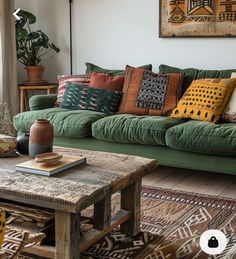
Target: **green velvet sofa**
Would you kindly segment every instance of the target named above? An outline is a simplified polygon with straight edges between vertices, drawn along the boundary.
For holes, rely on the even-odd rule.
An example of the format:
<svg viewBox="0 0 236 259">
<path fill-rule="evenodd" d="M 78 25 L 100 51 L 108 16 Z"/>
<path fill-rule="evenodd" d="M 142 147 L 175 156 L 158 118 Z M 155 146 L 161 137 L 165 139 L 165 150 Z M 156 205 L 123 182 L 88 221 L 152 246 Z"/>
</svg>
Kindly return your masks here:
<svg viewBox="0 0 236 259">
<path fill-rule="evenodd" d="M 174 119 L 164 116 L 139 116 L 128 114 L 120 114 L 109 116 L 103 113 L 85 110 L 71 110 L 53 107 L 54 103 L 56 99 L 56 95 L 35 95 L 30 100 L 30 111 L 19 114 L 14 117 L 14 126 L 20 132 L 29 132 L 31 126 L 36 119 L 43 118 L 49 119 L 54 127 L 55 138 L 54 144 L 60 146 L 109 152 L 132 154 L 157 159 L 161 165 L 199 170 L 225 173 L 230 174 L 236 174 L 236 123 L 222 123 L 214 124 L 206 122 L 191 120 Z M 162 65 L 160 68 L 161 73 L 183 72 L 184 76 L 184 89 L 194 79 L 200 77 L 229 77 L 234 70 L 214 71 L 203 71 L 194 69 L 190 70 L 182 70 Z"/>
</svg>

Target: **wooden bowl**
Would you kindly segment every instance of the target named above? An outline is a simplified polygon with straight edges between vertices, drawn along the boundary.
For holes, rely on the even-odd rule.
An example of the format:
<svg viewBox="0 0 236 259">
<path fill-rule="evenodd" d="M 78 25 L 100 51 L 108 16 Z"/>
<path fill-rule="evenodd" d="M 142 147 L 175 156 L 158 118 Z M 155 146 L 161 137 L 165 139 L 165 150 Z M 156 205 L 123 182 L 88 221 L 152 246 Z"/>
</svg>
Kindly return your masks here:
<svg viewBox="0 0 236 259">
<path fill-rule="evenodd" d="M 36 162 L 38 163 L 51 164 L 55 164 L 57 163 L 62 159 L 63 155 L 59 153 L 51 152 L 47 152 L 49 153 L 44 153 L 36 156 L 35 159 Z"/>
</svg>

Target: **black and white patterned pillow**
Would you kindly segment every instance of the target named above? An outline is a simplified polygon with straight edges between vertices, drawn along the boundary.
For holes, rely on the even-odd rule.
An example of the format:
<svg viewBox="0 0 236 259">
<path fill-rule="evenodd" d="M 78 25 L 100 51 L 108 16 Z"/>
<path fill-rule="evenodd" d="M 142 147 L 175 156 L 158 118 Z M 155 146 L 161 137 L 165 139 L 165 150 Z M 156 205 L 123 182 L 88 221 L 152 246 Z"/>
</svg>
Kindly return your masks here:
<svg viewBox="0 0 236 259">
<path fill-rule="evenodd" d="M 145 71 L 143 75 L 143 78 L 140 86 L 138 95 L 137 97 L 136 106 L 140 108 L 144 108 L 162 110 L 164 106 L 166 92 L 168 84 L 168 77 L 167 75 L 159 74 L 154 73 L 150 71 Z"/>
</svg>

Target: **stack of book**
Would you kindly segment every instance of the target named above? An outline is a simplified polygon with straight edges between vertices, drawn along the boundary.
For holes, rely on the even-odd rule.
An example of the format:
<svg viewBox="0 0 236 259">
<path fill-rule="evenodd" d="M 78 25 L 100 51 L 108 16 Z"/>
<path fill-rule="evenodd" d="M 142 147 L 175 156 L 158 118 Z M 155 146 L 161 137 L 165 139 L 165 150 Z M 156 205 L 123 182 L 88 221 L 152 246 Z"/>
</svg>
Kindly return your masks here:
<svg viewBox="0 0 236 259">
<path fill-rule="evenodd" d="M 58 163 L 52 164 L 37 163 L 35 159 L 24 162 L 17 165 L 16 166 L 16 171 L 25 173 L 38 174 L 36 175 L 50 176 L 63 172 L 68 169 L 73 168 L 85 163 L 87 158 L 83 157 L 75 156 L 70 156 L 64 155 L 60 161 Z"/>
</svg>

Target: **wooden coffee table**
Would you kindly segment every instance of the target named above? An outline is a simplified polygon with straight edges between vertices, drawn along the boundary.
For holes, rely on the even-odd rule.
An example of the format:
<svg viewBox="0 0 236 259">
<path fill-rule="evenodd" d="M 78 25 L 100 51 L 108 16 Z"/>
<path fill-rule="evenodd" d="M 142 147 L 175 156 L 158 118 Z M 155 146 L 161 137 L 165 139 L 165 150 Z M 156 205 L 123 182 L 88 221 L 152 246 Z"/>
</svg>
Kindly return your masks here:
<svg viewBox="0 0 236 259">
<path fill-rule="evenodd" d="M 52 177 L 47 177 L 15 172 L 15 165 L 29 159 L 25 156 L 18 158 L 13 158 L 0 161 L 0 202 L 9 202 L 13 201 L 21 204 L 36 205 L 42 208 L 49 208 L 55 210 L 55 219 L 56 247 L 48 247 L 36 246 L 27 251 L 43 256 L 51 258 L 64 259 L 75 259 L 80 258 L 80 252 L 85 250 L 113 229 L 120 225 L 122 234 L 135 235 L 140 231 L 140 211 L 141 181 L 143 176 L 157 168 L 157 161 L 135 156 L 90 151 L 74 149 L 55 148 L 54 151 L 66 154 L 87 156 L 87 164 L 64 172 Z M 94 226 L 86 235 L 80 236 L 80 223 L 81 211 L 94 204 Z M 111 195 L 117 192 L 121 192 L 121 208 L 115 215 L 111 215 Z"/>
</svg>

